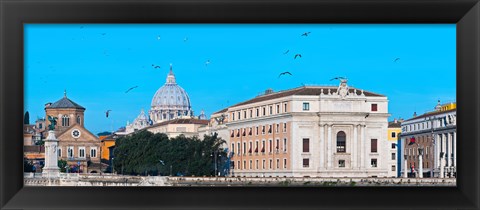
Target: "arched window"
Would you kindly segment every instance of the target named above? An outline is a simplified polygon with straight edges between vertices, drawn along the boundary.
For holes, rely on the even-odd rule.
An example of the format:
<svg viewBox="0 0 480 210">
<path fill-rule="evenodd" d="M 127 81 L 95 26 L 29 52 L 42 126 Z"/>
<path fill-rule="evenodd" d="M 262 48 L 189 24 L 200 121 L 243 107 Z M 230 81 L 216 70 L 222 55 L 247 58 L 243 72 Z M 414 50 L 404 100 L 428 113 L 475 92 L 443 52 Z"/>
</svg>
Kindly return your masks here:
<svg viewBox="0 0 480 210">
<path fill-rule="evenodd" d="M 77 116 L 77 121 L 76 119 L 77 124 L 81 124 L 81 121 L 80 116 Z"/>
<path fill-rule="evenodd" d="M 62 126 L 69 126 L 69 117 L 67 115 L 63 115 L 62 118 Z"/>
<path fill-rule="evenodd" d="M 345 153 L 346 151 L 346 136 L 345 132 L 341 131 L 337 133 L 337 153 Z"/>
</svg>

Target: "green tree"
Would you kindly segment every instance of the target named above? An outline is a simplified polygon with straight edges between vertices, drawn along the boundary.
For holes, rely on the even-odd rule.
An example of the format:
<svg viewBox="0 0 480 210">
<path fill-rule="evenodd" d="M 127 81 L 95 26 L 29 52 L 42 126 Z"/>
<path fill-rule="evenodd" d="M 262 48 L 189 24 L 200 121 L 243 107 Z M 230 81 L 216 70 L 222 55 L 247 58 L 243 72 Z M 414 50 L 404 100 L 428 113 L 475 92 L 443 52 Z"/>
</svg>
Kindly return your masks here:
<svg viewBox="0 0 480 210">
<path fill-rule="evenodd" d="M 24 124 L 26 125 L 30 124 L 29 121 L 29 113 L 30 112 L 26 111 L 24 117 Z"/>
<path fill-rule="evenodd" d="M 67 162 L 64 160 L 58 160 L 58 167 L 59 167 L 61 172 L 65 173 L 66 171 Z"/>
<path fill-rule="evenodd" d="M 153 134 L 147 131 L 142 131 L 132 135 L 119 138 L 116 142 L 116 147 L 114 151 L 114 159 L 113 163 L 115 170 L 119 173 L 135 175 L 156 175 L 160 174 L 165 175 L 192 175 L 200 176 L 207 175 L 214 175 L 215 164 L 217 164 L 218 172 L 222 168 L 225 154 L 220 147 L 226 142 L 216 136 L 218 135 L 208 136 L 204 136 L 203 140 L 196 137 L 186 137 L 182 135 L 169 139 L 168 136 L 162 133 L 157 134 Z M 215 163 L 215 155 L 218 156 Z"/>
</svg>

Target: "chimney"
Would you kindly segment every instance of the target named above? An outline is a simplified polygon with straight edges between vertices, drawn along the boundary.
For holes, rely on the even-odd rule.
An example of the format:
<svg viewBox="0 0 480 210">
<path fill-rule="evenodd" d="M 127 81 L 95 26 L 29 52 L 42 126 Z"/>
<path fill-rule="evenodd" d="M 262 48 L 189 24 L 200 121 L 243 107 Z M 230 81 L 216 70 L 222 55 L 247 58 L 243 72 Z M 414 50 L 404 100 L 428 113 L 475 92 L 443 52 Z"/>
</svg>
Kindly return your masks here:
<svg viewBox="0 0 480 210">
<path fill-rule="evenodd" d="M 274 92 L 273 89 L 270 88 L 265 91 L 265 95 L 270 94 Z"/>
</svg>

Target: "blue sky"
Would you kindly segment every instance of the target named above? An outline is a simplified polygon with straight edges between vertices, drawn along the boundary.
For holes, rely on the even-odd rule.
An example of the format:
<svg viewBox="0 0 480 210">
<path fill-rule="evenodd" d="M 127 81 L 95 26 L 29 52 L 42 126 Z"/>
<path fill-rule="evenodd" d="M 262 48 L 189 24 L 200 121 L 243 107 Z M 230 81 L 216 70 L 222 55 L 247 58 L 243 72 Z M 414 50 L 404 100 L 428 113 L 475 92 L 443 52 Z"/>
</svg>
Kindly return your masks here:
<svg viewBox="0 0 480 210">
<path fill-rule="evenodd" d="M 143 107 L 147 113 L 154 93 L 164 84 L 171 63 L 179 85 L 188 92 L 196 116 L 203 110 L 208 115 L 225 107 L 254 97 L 268 88 L 278 91 L 297 87 L 303 84 L 337 85 L 338 81 L 329 81 L 335 76 L 348 76 L 350 86 L 386 95 L 389 100 L 389 110 L 392 118 L 411 118 L 414 111 L 420 114 L 433 109 L 438 99 L 443 102 L 456 101 L 456 26 L 452 24 L 274 24 L 143 24 L 25 24 L 25 110 L 29 111 L 32 123 L 37 117 L 45 117 L 44 104 L 62 99 L 65 88 L 69 98 L 85 107 L 85 126 L 94 133 L 115 130 L 135 118 Z M 277 77 L 283 71 L 289 71 L 294 75 Z M 105 118 L 105 110 L 112 110 L 109 118 Z M 126 94 L 127 89 L 134 86 L 139 86 Z M 303 57 L 293 59 L 298 52 Z M 307 36 L 300 36 L 305 32 L 312 32 Z M 162 66 L 155 69 L 152 64 Z M 211 64 L 205 66 L 207 59 Z"/>
</svg>

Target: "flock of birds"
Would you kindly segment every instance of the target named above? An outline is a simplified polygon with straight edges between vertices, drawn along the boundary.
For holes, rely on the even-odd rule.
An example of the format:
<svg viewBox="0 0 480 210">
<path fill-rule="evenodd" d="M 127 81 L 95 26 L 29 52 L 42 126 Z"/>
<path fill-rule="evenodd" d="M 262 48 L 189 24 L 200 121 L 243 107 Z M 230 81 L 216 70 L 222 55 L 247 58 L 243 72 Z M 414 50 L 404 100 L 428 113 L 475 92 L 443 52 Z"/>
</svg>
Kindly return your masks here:
<svg viewBox="0 0 480 210">
<path fill-rule="evenodd" d="M 281 72 L 278 77 L 279 78 L 282 76 L 293 76 L 292 72 L 286 71 L 285 72 Z M 297 53 L 293 55 L 293 59 L 296 60 L 300 58 L 302 58 L 302 54 L 298 53 Z M 129 93 L 129 92 L 134 89 L 139 87 L 137 86 L 133 86 L 126 90 L 125 93 Z M 310 32 L 305 32 L 300 35 L 302 37 L 307 37 L 312 33 Z M 339 80 L 346 79 L 345 77 L 335 77 L 330 80 L 330 81 L 335 80 Z M 155 69 L 158 69 L 162 67 L 160 66 L 152 63 L 151 67 Z M 105 111 L 106 118 L 108 118 L 110 113 L 113 110 L 109 110 Z M 210 63 L 211 63 L 210 59 L 209 59 L 205 61 L 205 65 L 207 68 Z M 290 50 L 286 50 L 283 54 L 285 55 L 289 54 Z M 183 42 L 187 42 L 188 41 L 188 37 L 184 37 Z M 159 34 L 156 38 L 157 40 L 161 40 L 161 36 Z M 104 49 L 104 56 L 108 56 L 106 49 L 105 51 Z M 393 62 L 397 62 L 400 58 L 395 58 Z M 108 34 L 106 33 L 101 33 L 101 36 L 105 36 Z M 80 28 L 84 28 L 84 26 L 80 26 Z"/>
<path fill-rule="evenodd" d="M 291 72 L 287 71 L 280 73 L 278 77 L 279 79 L 281 76 L 288 75 L 292 76 L 293 74 Z M 294 59 L 296 60 L 298 58 L 302 58 L 302 55 L 299 53 L 298 53 L 294 55 Z M 302 36 L 306 36 L 304 37 L 310 36 L 308 35 L 312 32 L 304 32 L 304 33 L 300 35 Z M 289 50 L 287 50 L 282 54 L 286 55 L 291 51 Z"/>
</svg>

